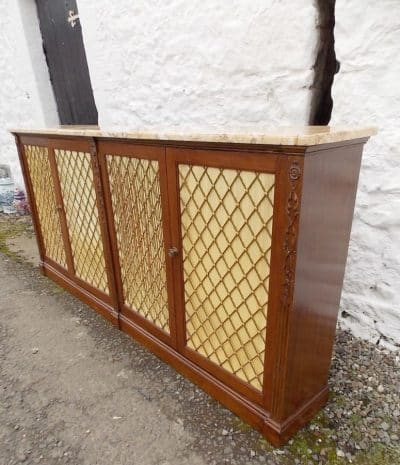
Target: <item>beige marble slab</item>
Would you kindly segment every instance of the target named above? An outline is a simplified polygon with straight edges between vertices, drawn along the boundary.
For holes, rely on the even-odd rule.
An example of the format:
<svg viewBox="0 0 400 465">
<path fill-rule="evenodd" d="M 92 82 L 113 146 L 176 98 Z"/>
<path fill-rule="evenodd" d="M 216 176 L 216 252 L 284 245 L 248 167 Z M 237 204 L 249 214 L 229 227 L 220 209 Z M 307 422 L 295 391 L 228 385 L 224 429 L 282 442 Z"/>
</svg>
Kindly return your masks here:
<svg viewBox="0 0 400 465">
<path fill-rule="evenodd" d="M 310 146 L 338 142 L 372 136 L 377 133 L 377 128 L 373 127 L 319 126 L 285 127 L 269 130 L 265 132 L 251 132 L 247 130 L 242 132 L 231 132 L 210 134 L 194 132 L 184 132 L 180 133 L 168 132 L 139 132 L 115 129 L 109 130 L 100 128 L 96 126 L 61 126 L 57 128 L 33 129 L 10 129 L 11 133 L 24 133 L 50 135 L 59 135 L 134 139 L 141 140 L 155 140 L 201 142 L 241 143 L 245 144 L 278 145 Z"/>
</svg>

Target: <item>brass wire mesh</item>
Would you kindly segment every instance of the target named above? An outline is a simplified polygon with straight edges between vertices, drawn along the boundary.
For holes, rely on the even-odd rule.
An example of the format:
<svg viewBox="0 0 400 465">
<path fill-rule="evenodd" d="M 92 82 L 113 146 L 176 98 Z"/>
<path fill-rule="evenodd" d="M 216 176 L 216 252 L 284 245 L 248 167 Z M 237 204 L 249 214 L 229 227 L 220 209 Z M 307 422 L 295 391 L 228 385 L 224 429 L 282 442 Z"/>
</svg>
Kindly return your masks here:
<svg viewBox="0 0 400 465">
<path fill-rule="evenodd" d="M 96 195 L 93 182 L 93 174 L 91 166 L 91 157 L 90 153 L 56 149 L 55 154 L 64 204 L 76 276 L 98 289 L 107 293 L 109 292 L 105 263 L 104 253 L 99 221 L 99 215 L 96 200 Z"/>
<path fill-rule="evenodd" d="M 266 321 L 272 228 L 274 186 L 275 178 L 274 174 L 250 172 L 180 164 L 179 169 L 181 216 L 187 345 L 212 361 L 250 384 L 258 390 L 262 390 L 264 358 L 266 339 Z"/>
<path fill-rule="evenodd" d="M 165 331 L 169 333 L 169 319 L 167 295 L 166 269 L 162 223 L 161 198 L 159 179 L 159 166 L 157 161 L 111 155 L 107 155 L 107 161 L 116 233 L 125 303 L 146 318 Z"/>
<path fill-rule="evenodd" d="M 45 255 L 66 269 L 66 258 L 61 231 L 61 227 L 59 213 L 57 209 L 54 187 L 52 181 L 51 171 L 47 147 L 28 145 L 24 145 L 26 159 L 28 164 L 29 172 L 34 193 L 36 204 L 45 251 Z"/>
</svg>

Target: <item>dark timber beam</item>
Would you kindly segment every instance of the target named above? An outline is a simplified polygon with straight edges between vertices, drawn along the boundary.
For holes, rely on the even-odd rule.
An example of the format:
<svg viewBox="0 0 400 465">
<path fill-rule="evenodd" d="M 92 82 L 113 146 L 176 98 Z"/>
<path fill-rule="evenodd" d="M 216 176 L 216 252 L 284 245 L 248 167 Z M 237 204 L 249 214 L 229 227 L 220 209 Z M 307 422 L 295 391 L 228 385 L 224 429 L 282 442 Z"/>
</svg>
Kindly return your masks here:
<svg viewBox="0 0 400 465">
<path fill-rule="evenodd" d="M 335 4 L 336 0 L 316 0 L 316 4 L 319 14 L 319 22 L 318 26 L 319 34 L 319 42 L 314 69 L 314 81 L 312 85 L 313 90 L 310 115 L 309 121 L 310 125 L 326 125 L 330 122 L 333 105 L 331 90 L 334 79 L 334 75 L 339 71 L 340 63 L 336 60 L 334 32 L 335 20 Z"/>
</svg>

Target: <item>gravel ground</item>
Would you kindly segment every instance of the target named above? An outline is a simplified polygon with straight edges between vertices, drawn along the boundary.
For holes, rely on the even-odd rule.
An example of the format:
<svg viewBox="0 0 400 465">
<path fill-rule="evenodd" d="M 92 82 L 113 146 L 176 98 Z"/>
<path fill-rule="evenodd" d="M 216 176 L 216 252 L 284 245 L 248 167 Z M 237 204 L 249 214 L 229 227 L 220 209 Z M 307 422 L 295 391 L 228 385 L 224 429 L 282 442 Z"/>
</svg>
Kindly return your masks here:
<svg viewBox="0 0 400 465">
<path fill-rule="evenodd" d="M 0 396 L 0 465 L 9 465 L 18 463 L 108 465 L 184 465 L 261 464 L 276 465 L 341 464 L 396 465 L 400 463 L 400 354 L 391 352 L 355 338 L 347 332 L 338 331 L 330 380 L 331 398 L 326 408 L 283 449 L 274 449 L 256 432 L 127 336 L 113 327 L 92 310 L 44 277 L 25 259 L 34 260 L 34 244 L 28 220 L 0 217 Z"/>
</svg>

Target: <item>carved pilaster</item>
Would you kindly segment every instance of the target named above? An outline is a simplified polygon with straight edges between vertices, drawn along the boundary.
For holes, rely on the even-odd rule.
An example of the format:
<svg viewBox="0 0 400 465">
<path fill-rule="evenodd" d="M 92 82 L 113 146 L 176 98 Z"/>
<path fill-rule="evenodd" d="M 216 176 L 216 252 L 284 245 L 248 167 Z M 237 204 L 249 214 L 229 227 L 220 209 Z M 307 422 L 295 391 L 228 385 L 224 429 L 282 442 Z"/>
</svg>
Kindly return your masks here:
<svg viewBox="0 0 400 465">
<path fill-rule="evenodd" d="M 285 233 L 284 248 L 285 259 L 284 260 L 284 287 L 282 296 L 283 298 L 283 311 L 290 311 L 292 307 L 296 261 L 296 252 L 299 221 L 300 207 L 300 196 L 299 192 L 301 185 L 301 179 L 302 171 L 298 162 L 294 161 L 291 165 L 288 171 L 290 190 L 287 200 L 286 206 L 287 224 Z"/>
</svg>

